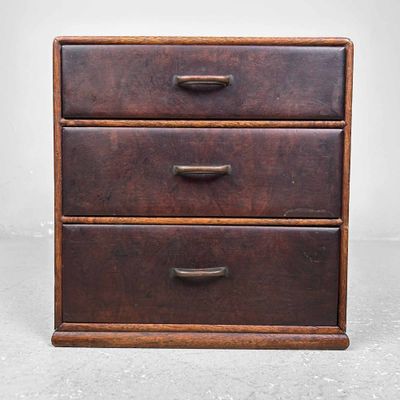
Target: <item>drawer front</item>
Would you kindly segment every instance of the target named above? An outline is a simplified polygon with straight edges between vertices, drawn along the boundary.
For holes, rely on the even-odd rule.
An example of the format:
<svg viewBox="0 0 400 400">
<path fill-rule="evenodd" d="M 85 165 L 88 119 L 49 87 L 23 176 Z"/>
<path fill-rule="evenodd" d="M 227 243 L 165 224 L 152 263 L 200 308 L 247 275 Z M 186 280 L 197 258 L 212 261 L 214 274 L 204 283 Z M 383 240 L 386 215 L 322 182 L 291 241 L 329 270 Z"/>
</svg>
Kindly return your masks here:
<svg viewBox="0 0 400 400">
<path fill-rule="evenodd" d="M 62 98 L 63 116 L 67 118 L 162 118 L 217 119 L 295 119 L 340 120 L 344 117 L 345 47 L 269 46 L 158 45 L 62 45 Z M 201 85 L 190 76 L 204 78 Z M 204 82 L 205 77 L 211 75 L 211 80 Z M 215 76 L 222 76 L 219 81 L 215 82 Z"/>
<path fill-rule="evenodd" d="M 63 128 L 63 215 L 144 216 L 214 216 L 326 218 L 340 217 L 342 158 L 342 131 L 331 129 L 234 129 L 214 128 L 210 129 L 168 128 Z M 189 174 L 173 168 L 177 166 L 202 166 L 223 168 L 210 174 Z"/>
<path fill-rule="evenodd" d="M 63 225 L 63 318 L 64 322 L 224 324 L 267 325 L 337 325 L 339 228 L 276 227 L 166 226 L 144 225 Z M 174 268 L 194 269 L 221 268 L 227 268 L 227 276 L 198 279 L 178 277 L 172 273 Z"/>
</svg>

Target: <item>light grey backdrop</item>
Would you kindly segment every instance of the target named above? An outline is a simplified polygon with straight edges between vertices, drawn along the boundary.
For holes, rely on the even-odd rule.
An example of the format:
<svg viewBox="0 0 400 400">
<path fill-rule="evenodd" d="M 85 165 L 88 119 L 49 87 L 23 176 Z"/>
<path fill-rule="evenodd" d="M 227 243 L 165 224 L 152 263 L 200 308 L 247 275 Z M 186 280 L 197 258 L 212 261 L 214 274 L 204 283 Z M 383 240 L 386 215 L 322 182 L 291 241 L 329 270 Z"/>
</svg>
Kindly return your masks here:
<svg viewBox="0 0 400 400">
<path fill-rule="evenodd" d="M 256 36 L 348 36 L 355 42 L 355 65 L 351 189 L 351 239 L 400 239 L 400 214 L 399 210 L 400 178 L 399 160 L 400 138 L 398 123 L 400 88 L 400 23 L 400 0 L 340 0 L 332 1 L 310 0 L 210 1 L 112 1 L 60 1 L 28 1 L 14 0 L 1 5 L 0 113 L 1 129 L 0 163 L 0 235 L 48 236 L 53 234 L 52 101 L 52 39 L 58 35 L 153 35 Z"/>
</svg>

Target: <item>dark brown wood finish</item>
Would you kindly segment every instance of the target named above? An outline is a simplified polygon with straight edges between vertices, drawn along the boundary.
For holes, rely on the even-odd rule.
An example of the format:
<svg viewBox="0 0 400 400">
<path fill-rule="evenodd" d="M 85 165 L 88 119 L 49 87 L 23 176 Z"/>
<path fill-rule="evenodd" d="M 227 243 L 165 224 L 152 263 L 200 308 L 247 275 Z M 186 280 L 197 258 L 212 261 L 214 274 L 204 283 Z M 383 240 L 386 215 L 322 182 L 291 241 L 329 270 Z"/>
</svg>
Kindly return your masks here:
<svg viewBox="0 0 400 400">
<path fill-rule="evenodd" d="M 346 324 L 347 260 L 349 182 L 352 81 L 353 59 L 353 44 L 347 38 L 241 38 L 227 37 L 223 38 L 203 37 L 59 37 L 54 40 L 54 134 L 55 168 L 55 331 L 52 341 L 55 346 L 137 347 L 268 348 L 345 349 L 349 343 L 345 330 Z M 63 296 L 62 265 L 63 261 L 62 246 L 62 223 L 82 226 L 106 224 L 119 229 L 121 224 L 128 228 L 132 228 L 131 224 L 166 225 L 182 225 L 187 228 L 191 225 L 213 225 L 230 226 L 224 228 L 236 229 L 246 226 L 275 225 L 280 226 L 336 226 L 340 228 L 340 238 L 339 267 L 337 271 L 338 291 L 337 323 L 332 326 L 289 325 L 197 324 L 191 322 L 187 324 L 93 323 L 87 321 L 67 322 L 63 320 Z M 123 217 L 107 215 L 67 216 L 62 213 L 62 202 L 63 184 L 61 164 L 62 159 L 61 130 L 62 126 L 79 127 L 207 128 L 287 128 L 344 129 L 343 134 L 341 208 L 340 218 L 221 218 L 221 216 L 204 218 L 195 217 L 187 218 L 181 216 L 164 218 L 151 215 L 144 217 L 128 215 Z M 242 120 L 226 119 L 242 117 L 228 117 L 222 113 L 220 118 L 208 115 L 203 118 L 196 115 L 190 119 L 164 118 L 158 114 L 153 121 L 130 115 L 113 120 L 108 116 L 87 119 L 83 116 L 76 119 L 64 118 L 61 113 L 61 50 L 66 45 L 132 45 L 159 46 L 170 45 L 174 48 L 184 45 L 190 47 L 201 45 L 208 46 L 264 46 L 307 47 L 311 53 L 315 47 L 318 51 L 332 47 L 343 59 L 343 90 L 341 94 L 344 104 L 340 117 L 321 117 L 315 116 L 310 119 L 304 116 L 292 121 L 284 116 L 275 120 L 267 120 L 272 116 L 252 117 Z"/>
<path fill-rule="evenodd" d="M 122 45 L 126 44 L 133 45 L 145 44 L 160 45 L 226 45 L 244 46 L 248 45 L 269 46 L 281 45 L 298 46 L 348 46 L 353 44 L 350 39 L 343 37 L 236 37 L 186 36 L 106 36 L 57 36 L 55 41 L 63 45 L 70 44 L 84 44 L 88 45 L 93 44 L 103 45 L 118 44 Z"/>
<path fill-rule="evenodd" d="M 62 90 L 63 116 L 67 118 L 128 118 L 241 119 L 291 119 L 342 120 L 344 115 L 345 47 L 272 46 L 178 45 L 63 45 L 62 50 Z M 224 75 L 231 76 L 230 83 L 227 87 L 219 86 L 204 90 L 203 86 L 194 85 L 184 88 L 175 83 L 178 75 Z"/>
<path fill-rule="evenodd" d="M 63 322 L 155 323 L 170 324 L 316 325 L 337 325 L 339 246 L 339 230 L 334 228 L 237 227 L 201 226 L 150 226 L 68 225 L 63 227 Z M 218 267 L 228 268 L 228 276 L 198 280 L 184 279 L 171 275 L 171 268 L 188 268 L 192 269 Z"/>
<path fill-rule="evenodd" d="M 222 325 L 212 324 L 214 325 L 198 324 L 141 324 L 101 323 L 71 323 L 65 322 L 60 325 L 58 329 L 65 332 L 76 331 L 101 332 L 119 331 L 120 332 L 205 332 L 250 333 L 275 333 L 298 334 L 339 334 L 344 332 L 337 326 L 301 326 L 279 325 Z"/>
<path fill-rule="evenodd" d="M 192 218 L 172 217 L 124 217 L 87 217 L 63 216 L 61 219 L 62 222 L 68 224 L 151 224 L 174 225 L 254 225 L 277 226 L 338 226 L 342 224 L 342 219 L 319 219 L 273 218 L 206 218 L 196 217 Z"/>
<path fill-rule="evenodd" d="M 62 301 L 61 297 L 62 291 L 62 204 L 62 186 L 61 155 L 62 151 L 61 146 L 61 133 L 62 129 L 60 125 L 61 113 L 61 46 L 58 40 L 55 40 L 53 44 L 53 108 L 54 130 L 54 207 L 54 235 L 54 273 L 55 277 L 54 284 L 54 320 L 55 330 L 62 322 Z"/>
<path fill-rule="evenodd" d="M 340 217 L 341 191 L 342 135 L 340 130 L 319 129 L 201 129 L 187 128 L 63 128 L 63 182 L 64 186 L 63 215 L 167 216 L 225 216 L 256 217 L 335 218 Z M 229 174 L 179 174 L 172 168 L 182 166 L 230 166 Z"/>
<path fill-rule="evenodd" d="M 221 348 L 244 349 L 324 349 L 337 350 L 346 349 L 349 345 L 349 340 L 346 334 L 286 334 L 276 333 L 272 334 L 248 333 L 209 333 L 187 332 L 76 332 L 68 332 L 56 331 L 51 339 L 54 346 L 103 347 L 133 347 L 152 348 L 156 347 L 171 348 L 205 348 L 216 349 Z"/>
<path fill-rule="evenodd" d="M 347 291 L 348 248 L 348 236 L 349 214 L 350 179 L 350 160 L 351 138 L 352 104 L 353 63 L 354 51 L 352 41 L 346 47 L 346 78 L 345 101 L 345 112 L 346 126 L 344 130 L 343 165 L 342 192 L 342 213 L 343 223 L 341 226 L 341 250 L 340 275 L 339 298 L 339 325 L 341 329 L 346 330 Z"/>
<path fill-rule="evenodd" d="M 346 126 L 345 121 L 318 121 L 284 120 L 253 120 L 249 121 L 241 120 L 126 120 L 120 119 L 116 120 L 80 119 L 69 119 L 61 118 L 59 123 L 63 126 L 80 127 L 94 127 L 98 126 L 103 127 L 142 127 L 175 128 L 179 127 L 186 128 L 262 128 L 336 128 L 340 129 Z"/>
</svg>

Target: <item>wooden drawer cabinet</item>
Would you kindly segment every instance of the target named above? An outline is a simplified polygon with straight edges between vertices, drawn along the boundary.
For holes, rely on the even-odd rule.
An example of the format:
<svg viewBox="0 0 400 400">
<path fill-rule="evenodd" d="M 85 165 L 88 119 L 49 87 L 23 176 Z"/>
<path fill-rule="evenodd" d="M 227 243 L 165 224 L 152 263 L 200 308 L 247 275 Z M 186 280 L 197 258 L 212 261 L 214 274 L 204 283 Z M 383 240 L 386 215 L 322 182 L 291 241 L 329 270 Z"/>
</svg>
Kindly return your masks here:
<svg viewBox="0 0 400 400">
<path fill-rule="evenodd" d="M 346 294 L 352 69 L 353 46 L 347 38 L 254 38 L 60 37 L 54 41 L 55 224 L 55 331 L 51 342 L 57 346 L 256 348 L 312 348 L 345 349 L 349 343 L 346 332 Z"/>
</svg>

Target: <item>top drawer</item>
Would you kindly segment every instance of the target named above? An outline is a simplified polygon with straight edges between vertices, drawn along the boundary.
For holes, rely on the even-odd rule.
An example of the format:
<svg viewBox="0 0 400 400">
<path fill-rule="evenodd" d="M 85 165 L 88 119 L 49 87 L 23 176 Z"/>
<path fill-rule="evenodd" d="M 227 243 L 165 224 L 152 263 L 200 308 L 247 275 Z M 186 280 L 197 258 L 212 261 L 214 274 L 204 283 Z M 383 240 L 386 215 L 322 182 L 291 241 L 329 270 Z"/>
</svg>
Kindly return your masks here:
<svg viewBox="0 0 400 400">
<path fill-rule="evenodd" d="M 62 100 L 63 116 L 67 118 L 128 118 L 235 119 L 265 119 L 342 120 L 344 116 L 345 47 L 302 46 L 152 45 L 62 45 Z"/>
</svg>

